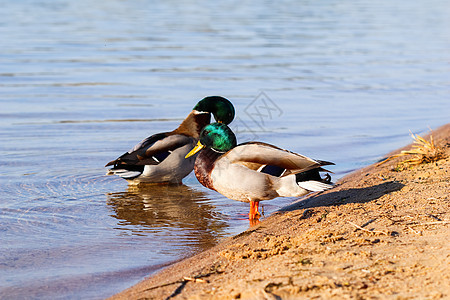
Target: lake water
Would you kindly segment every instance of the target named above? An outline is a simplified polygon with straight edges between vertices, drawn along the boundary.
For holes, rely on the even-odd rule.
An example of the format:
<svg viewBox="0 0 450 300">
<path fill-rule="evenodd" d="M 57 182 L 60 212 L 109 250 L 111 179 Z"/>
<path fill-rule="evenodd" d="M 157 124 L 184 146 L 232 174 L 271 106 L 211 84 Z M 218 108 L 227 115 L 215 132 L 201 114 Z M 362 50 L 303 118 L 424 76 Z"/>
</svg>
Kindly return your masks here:
<svg viewBox="0 0 450 300">
<path fill-rule="evenodd" d="M 155 187 L 142 190 L 129 189 L 125 181 L 105 174 L 104 165 L 150 134 L 174 129 L 200 99 L 208 95 L 223 95 L 235 104 L 238 118 L 231 124 L 240 141 L 261 140 L 319 159 L 333 161 L 334 179 L 378 160 L 386 153 L 410 142 L 409 131 L 420 134 L 450 121 L 450 5 L 444 0 L 418 1 L 220 1 L 131 1 L 5 0 L 0 11 L 0 299 L 102 299 L 136 283 L 146 276 L 170 263 L 216 244 L 221 239 L 248 228 L 248 204 L 232 201 L 200 185 L 191 173 L 179 187 Z M 294 199 L 278 199 L 263 203 L 266 215 L 289 203 Z"/>
</svg>

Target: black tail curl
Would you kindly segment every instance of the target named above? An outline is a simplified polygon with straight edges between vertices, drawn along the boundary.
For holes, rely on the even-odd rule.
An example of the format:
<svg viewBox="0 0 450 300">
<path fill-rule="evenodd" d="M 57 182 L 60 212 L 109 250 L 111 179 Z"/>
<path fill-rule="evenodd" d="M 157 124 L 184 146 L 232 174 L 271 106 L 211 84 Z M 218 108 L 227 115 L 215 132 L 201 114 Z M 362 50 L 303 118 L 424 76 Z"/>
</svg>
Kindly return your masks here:
<svg viewBox="0 0 450 300">
<path fill-rule="evenodd" d="M 295 174 L 296 178 L 296 182 L 312 181 L 316 181 L 328 184 L 332 184 L 331 180 L 331 176 L 327 173 L 323 178 L 320 175 L 320 171 L 323 171 L 328 172 L 327 170 L 320 168 L 317 168 L 313 169 L 302 172 Z"/>
</svg>

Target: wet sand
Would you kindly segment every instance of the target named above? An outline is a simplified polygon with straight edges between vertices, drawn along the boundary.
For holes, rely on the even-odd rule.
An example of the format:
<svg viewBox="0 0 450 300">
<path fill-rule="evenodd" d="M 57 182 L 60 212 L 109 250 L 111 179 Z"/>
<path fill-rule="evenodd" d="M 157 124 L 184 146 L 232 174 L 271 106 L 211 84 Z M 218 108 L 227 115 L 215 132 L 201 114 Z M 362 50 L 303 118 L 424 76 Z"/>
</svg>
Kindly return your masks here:
<svg viewBox="0 0 450 300">
<path fill-rule="evenodd" d="M 257 225 L 240 234 L 225 240 L 217 246 L 175 264 L 134 286 L 112 297 L 111 299 L 301 299 L 305 298 L 326 299 L 437 299 L 450 297 L 450 123 L 432 132 L 436 144 L 443 147 L 447 157 L 436 162 L 398 169 L 398 162 L 407 159 L 400 157 L 379 166 L 373 165 L 353 173 L 340 180 L 332 190 L 318 194 L 311 195 L 270 216 Z M 409 148 L 411 145 L 393 152 Z"/>
</svg>

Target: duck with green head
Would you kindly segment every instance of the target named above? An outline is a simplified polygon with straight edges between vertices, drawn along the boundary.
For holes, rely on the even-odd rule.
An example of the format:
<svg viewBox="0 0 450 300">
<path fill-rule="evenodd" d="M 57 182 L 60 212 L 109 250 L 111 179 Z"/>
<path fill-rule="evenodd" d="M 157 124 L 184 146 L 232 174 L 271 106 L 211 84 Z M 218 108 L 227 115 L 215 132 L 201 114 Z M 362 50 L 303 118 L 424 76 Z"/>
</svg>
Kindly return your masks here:
<svg viewBox="0 0 450 300">
<path fill-rule="evenodd" d="M 129 184 L 152 183 L 181 183 L 182 179 L 192 171 L 194 166 L 195 157 L 186 160 L 185 156 L 192 148 L 198 140 L 201 131 L 210 121 L 212 114 L 217 122 L 225 124 L 231 123 L 234 118 L 235 114 L 234 108 L 231 102 L 225 98 L 220 96 L 209 96 L 198 102 L 183 122 L 174 131 L 159 133 L 155 134 L 145 139 L 136 145 L 130 150 L 111 162 L 107 163 L 105 167 L 114 166 L 108 170 L 108 175 L 117 175 L 127 180 Z"/>
<path fill-rule="evenodd" d="M 263 142 L 249 142 L 237 145 L 235 135 L 227 125 L 219 123 L 208 124 L 202 131 L 198 144 L 186 157 L 188 158 L 201 150 L 196 159 L 194 168 L 195 174 L 200 183 L 206 187 L 216 191 L 231 199 L 250 203 L 250 210 L 249 219 L 254 220 L 259 217 L 258 206 L 260 201 L 272 199 L 278 197 L 299 197 L 312 192 L 323 191 L 332 187 L 328 173 L 323 179 L 319 173 L 325 171 L 322 166 L 334 164 L 326 161 L 315 160 L 299 154 L 291 152 Z"/>
</svg>

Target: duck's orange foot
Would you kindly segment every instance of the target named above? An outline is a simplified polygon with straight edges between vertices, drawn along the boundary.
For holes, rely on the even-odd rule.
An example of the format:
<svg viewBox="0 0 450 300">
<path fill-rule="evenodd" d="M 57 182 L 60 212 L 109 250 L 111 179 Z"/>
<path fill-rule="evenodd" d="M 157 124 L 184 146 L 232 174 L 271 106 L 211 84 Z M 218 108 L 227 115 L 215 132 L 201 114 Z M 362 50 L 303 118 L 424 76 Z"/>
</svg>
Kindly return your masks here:
<svg viewBox="0 0 450 300">
<path fill-rule="evenodd" d="M 261 215 L 258 210 L 259 206 L 259 201 L 251 201 L 250 203 L 250 207 L 249 218 L 250 226 L 253 226 L 259 223 L 259 219 Z"/>
</svg>

